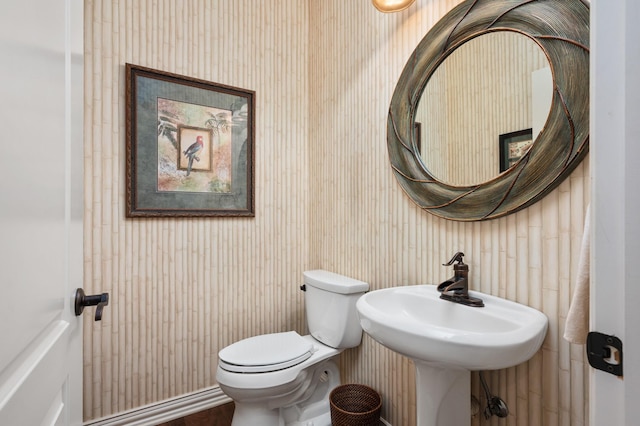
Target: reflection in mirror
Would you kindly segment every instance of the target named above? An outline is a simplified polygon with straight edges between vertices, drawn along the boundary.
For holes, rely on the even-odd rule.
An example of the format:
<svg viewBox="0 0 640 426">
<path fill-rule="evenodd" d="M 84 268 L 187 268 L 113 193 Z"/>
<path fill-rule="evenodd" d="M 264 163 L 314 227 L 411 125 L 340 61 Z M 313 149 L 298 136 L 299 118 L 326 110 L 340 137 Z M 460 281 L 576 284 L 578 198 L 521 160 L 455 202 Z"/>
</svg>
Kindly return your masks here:
<svg viewBox="0 0 640 426">
<path fill-rule="evenodd" d="M 528 129 L 533 129 L 530 141 L 534 142 L 549 114 L 553 92 L 552 79 L 548 61 L 542 49 L 530 37 L 511 31 L 496 31 L 474 38 L 459 47 L 440 64 L 427 83 L 418 104 L 414 121 L 420 124 L 415 136 L 420 138 L 417 144 L 424 164 L 429 173 L 443 183 L 456 186 L 467 186 L 489 181 L 501 173 L 501 155 L 500 136 L 516 132 L 520 134 Z M 517 154 L 522 156 L 528 147 L 523 152 L 521 138 L 511 146 L 519 148 Z M 513 165 L 517 159 L 512 157 L 506 164 Z"/>
</svg>

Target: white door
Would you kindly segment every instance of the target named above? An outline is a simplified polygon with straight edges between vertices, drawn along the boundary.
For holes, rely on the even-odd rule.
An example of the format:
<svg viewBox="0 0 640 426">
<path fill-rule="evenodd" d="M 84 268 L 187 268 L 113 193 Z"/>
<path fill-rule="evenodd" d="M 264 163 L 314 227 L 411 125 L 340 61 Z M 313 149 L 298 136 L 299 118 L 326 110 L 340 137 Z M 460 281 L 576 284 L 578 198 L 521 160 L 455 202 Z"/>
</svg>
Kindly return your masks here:
<svg viewBox="0 0 640 426">
<path fill-rule="evenodd" d="M 594 426 L 605 425 L 633 426 L 639 424 L 640 410 L 638 399 L 640 392 L 640 192 L 640 43 L 640 2 L 636 0 L 591 0 L 591 127 L 591 154 L 593 180 L 592 215 L 592 252 L 591 330 L 619 337 L 623 343 L 623 377 L 619 378 L 598 370 L 591 370 L 590 424 Z"/>
<path fill-rule="evenodd" d="M 73 300 L 74 290 L 82 285 L 82 166 L 83 0 L 4 0 L 0 14 L 0 426 L 75 425 L 82 423 L 82 386 L 81 319 L 74 314 Z"/>
</svg>

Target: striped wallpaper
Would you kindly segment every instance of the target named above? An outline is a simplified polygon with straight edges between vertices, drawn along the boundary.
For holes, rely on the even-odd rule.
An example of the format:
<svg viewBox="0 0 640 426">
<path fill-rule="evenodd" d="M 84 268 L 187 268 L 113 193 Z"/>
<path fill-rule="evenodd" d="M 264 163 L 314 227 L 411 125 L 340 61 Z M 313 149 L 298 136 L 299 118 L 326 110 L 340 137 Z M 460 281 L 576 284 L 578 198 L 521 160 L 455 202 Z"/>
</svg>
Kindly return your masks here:
<svg viewBox="0 0 640 426">
<path fill-rule="evenodd" d="M 473 288 L 534 306 L 549 315 L 550 329 L 542 349 L 529 363 L 487 375 L 493 392 L 505 398 L 511 411 L 507 425 L 587 425 L 588 394 L 584 350 L 560 339 L 576 272 L 589 189 L 588 160 L 583 162 L 561 186 L 534 206 L 505 218 L 479 223 L 459 223 L 439 219 L 417 209 L 396 183 L 389 166 L 385 141 L 387 109 L 399 74 L 418 41 L 459 0 L 420 0 L 399 14 L 380 14 L 368 0 L 215 0 L 85 0 L 85 289 L 89 292 L 109 292 L 112 298 L 100 324 L 85 316 L 84 375 L 84 418 L 97 418 L 214 385 L 217 351 L 240 338 L 262 333 L 289 330 L 306 331 L 302 295 L 298 289 L 304 269 L 322 268 L 370 282 L 372 288 L 439 282 L 451 273 L 440 265 L 459 249 L 465 252 Z M 128 62 L 256 91 L 256 218 L 125 219 L 125 181 L 124 64 Z M 395 426 L 415 425 L 415 395 L 412 363 L 365 336 L 362 345 L 341 355 L 342 381 L 368 384 L 380 391 L 384 399 L 383 416 Z M 483 393 L 474 374 L 471 391 L 483 401 Z M 498 424 L 498 419 L 480 422 L 480 415 L 473 424 Z"/>
</svg>

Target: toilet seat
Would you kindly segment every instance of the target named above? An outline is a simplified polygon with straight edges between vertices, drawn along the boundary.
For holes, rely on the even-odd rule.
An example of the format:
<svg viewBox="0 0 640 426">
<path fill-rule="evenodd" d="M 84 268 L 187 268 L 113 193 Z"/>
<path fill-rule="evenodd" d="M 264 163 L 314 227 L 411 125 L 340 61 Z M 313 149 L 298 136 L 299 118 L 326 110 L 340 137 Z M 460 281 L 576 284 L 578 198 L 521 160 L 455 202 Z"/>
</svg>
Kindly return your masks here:
<svg viewBox="0 0 640 426">
<path fill-rule="evenodd" d="M 315 351 L 313 344 L 294 331 L 275 333 L 256 336 L 239 341 L 219 351 L 219 367 L 227 371 L 241 373 L 266 373 L 286 369 L 301 363 L 311 357 Z"/>
</svg>

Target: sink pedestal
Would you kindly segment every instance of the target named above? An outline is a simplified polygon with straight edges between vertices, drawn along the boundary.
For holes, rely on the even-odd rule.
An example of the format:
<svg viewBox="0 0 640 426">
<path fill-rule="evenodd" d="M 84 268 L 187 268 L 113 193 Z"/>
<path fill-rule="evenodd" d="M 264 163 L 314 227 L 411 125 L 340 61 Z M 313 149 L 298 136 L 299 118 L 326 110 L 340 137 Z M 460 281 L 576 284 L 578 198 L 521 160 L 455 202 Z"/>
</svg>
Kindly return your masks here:
<svg viewBox="0 0 640 426">
<path fill-rule="evenodd" d="M 416 374 L 416 394 L 417 416 L 417 426 L 458 426 L 471 425 L 471 398 L 470 371 L 465 369 L 456 369 L 436 363 L 430 363 L 414 359 Z"/>
</svg>

